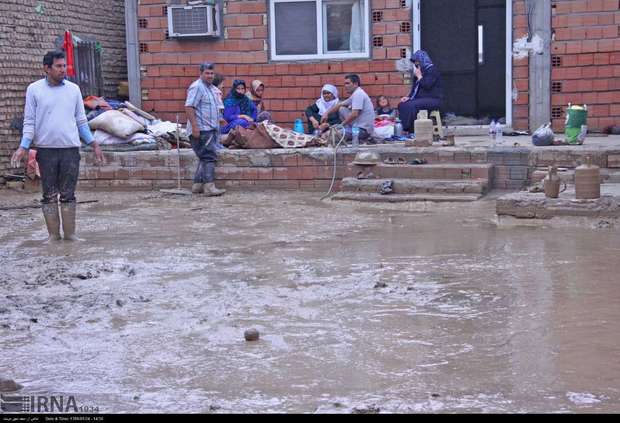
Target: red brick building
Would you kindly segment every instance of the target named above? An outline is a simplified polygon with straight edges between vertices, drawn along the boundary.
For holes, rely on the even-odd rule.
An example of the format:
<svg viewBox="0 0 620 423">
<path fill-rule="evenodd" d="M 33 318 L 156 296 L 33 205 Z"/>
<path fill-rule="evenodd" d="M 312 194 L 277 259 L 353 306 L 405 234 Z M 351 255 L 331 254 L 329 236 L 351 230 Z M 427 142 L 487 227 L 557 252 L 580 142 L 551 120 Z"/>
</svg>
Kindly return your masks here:
<svg viewBox="0 0 620 423">
<path fill-rule="evenodd" d="M 288 125 L 318 96 L 323 83 L 334 83 L 341 88 L 345 73 L 358 73 L 369 96 L 388 95 L 393 104 L 411 88 L 408 74 L 396 71 L 396 61 L 421 47 L 429 51 L 442 72 L 449 104 L 442 110 L 462 115 L 503 117 L 516 129 L 527 129 L 552 118 L 555 128 L 561 128 L 567 103 L 587 103 L 590 111 L 589 125 L 592 130 L 603 130 L 606 126 L 620 123 L 620 9 L 618 0 L 465 0 L 297 0 L 217 1 L 223 25 L 220 38 L 169 38 L 168 8 L 184 2 L 168 2 L 160 0 L 140 0 L 138 12 L 142 100 L 143 108 L 170 120 L 182 113 L 186 87 L 198 76 L 197 65 L 205 60 L 215 62 L 226 78 L 223 90 L 227 92 L 233 79 L 261 79 L 266 85 L 266 104 L 277 122 Z"/>
</svg>

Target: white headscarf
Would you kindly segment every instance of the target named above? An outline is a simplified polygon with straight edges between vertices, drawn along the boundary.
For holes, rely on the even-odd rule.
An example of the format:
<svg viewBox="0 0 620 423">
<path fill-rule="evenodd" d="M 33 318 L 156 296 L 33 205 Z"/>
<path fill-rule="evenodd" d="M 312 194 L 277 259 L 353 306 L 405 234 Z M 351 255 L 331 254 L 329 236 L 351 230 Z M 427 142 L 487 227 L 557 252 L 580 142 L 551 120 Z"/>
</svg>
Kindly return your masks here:
<svg viewBox="0 0 620 423">
<path fill-rule="evenodd" d="M 333 85 L 329 84 L 325 84 L 322 88 L 320 98 L 315 102 L 319 110 L 319 115 L 323 116 L 325 112 L 338 103 L 339 99 L 338 96 L 338 92 L 337 88 Z M 322 94 L 325 91 L 331 92 L 334 97 L 334 99 L 328 102 L 325 101 Z"/>
</svg>

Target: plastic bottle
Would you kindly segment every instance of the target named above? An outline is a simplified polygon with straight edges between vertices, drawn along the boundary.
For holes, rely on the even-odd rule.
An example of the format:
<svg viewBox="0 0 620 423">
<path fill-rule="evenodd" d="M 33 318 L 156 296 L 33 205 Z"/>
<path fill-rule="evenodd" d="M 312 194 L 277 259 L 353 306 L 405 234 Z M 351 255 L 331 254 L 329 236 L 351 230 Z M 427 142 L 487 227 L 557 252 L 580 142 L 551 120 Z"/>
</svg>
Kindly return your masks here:
<svg viewBox="0 0 620 423">
<path fill-rule="evenodd" d="M 355 126 L 353 126 L 352 129 L 352 146 L 354 147 L 358 147 L 359 145 L 359 128 Z"/>
<path fill-rule="evenodd" d="M 496 131 L 496 144 L 501 145 L 503 144 L 503 128 L 502 124 L 498 121 L 496 124 L 495 133 Z"/>
<path fill-rule="evenodd" d="M 398 137 L 402 136 L 402 133 L 403 129 L 402 124 L 399 118 L 398 117 L 395 121 L 394 130 L 394 135 Z"/>
<path fill-rule="evenodd" d="M 303 124 L 302 120 L 298 118 L 298 119 L 295 120 L 293 131 L 299 133 L 303 134 L 304 132 Z"/>
<path fill-rule="evenodd" d="M 493 140 L 496 138 L 496 124 L 495 120 L 492 120 L 489 126 L 489 138 Z"/>
</svg>

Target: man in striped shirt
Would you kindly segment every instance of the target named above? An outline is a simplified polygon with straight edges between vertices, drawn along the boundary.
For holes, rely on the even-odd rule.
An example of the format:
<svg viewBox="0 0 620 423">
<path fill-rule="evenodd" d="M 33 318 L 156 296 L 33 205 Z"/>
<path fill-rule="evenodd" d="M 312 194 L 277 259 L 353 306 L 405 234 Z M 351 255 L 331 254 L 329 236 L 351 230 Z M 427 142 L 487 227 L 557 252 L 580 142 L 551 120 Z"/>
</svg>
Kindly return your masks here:
<svg viewBox="0 0 620 423">
<path fill-rule="evenodd" d="M 202 192 L 208 196 L 215 196 L 222 195 L 226 191 L 215 187 L 215 166 L 217 159 L 217 145 L 220 132 L 220 118 L 223 107 L 220 90 L 213 83 L 215 75 L 213 63 L 202 63 L 200 67 L 200 78 L 193 82 L 187 90 L 187 97 L 185 105 L 186 114 L 188 119 L 187 126 L 187 131 L 190 135 L 191 146 L 199 160 L 199 164 L 193 179 L 192 192 L 197 194 Z"/>
<path fill-rule="evenodd" d="M 65 79 L 67 66 L 64 51 L 50 51 L 43 57 L 43 64 L 46 77 L 29 85 L 27 89 L 22 139 L 20 145 L 11 158 L 12 167 L 19 167 L 31 144 L 37 149 L 37 159 L 41 175 L 41 182 L 43 194 L 42 209 L 49 235 L 48 241 L 56 241 L 61 239 L 60 230 L 60 215 L 62 219 L 64 239 L 71 241 L 77 240 L 75 233 L 76 202 L 75 193 L 79 172 L 80 152 L 80 137 L 88 145 L 92 146 L 98 163 L 104 163 L 103 153 L 92 135 L 86 119 L 82 97 L 79 86 Z"/>
</svg>

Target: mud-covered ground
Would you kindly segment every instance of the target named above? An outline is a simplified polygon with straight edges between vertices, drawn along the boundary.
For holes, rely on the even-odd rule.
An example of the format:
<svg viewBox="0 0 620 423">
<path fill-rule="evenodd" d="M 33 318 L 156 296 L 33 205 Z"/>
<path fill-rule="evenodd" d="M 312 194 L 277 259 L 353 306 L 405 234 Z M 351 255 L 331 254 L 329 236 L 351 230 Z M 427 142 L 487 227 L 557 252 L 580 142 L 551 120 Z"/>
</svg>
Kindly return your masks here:
<svg viewBox="0 0 620 423">
<path fill-rule="evenodd" d="M 219 198 L 174 197 L 153 193 L 81 193 L 78 200 L 99 200 L 78 206 L 78 233 L 85 242 L 40 245 L 46 234 L 39 209 L 0 210 L 0 375 L 24 384 L 23 395 L 74 395 L 79 406 L 96 407 L 104 413 L 147 412 L 620 412 L 620 231 L 614 223 L 593 221 L 580 224 L 497 224 L 493 198 L 469 204 L 423 204 L 376 205 L 319 201 L 320 193 L 231 193 Z M 1 190 L 0 207 L 34 204 L 38 196 Z M 253 326 L 261 332 L 259 342 L 245 342 L 243 332 Z"/>
</svg>

